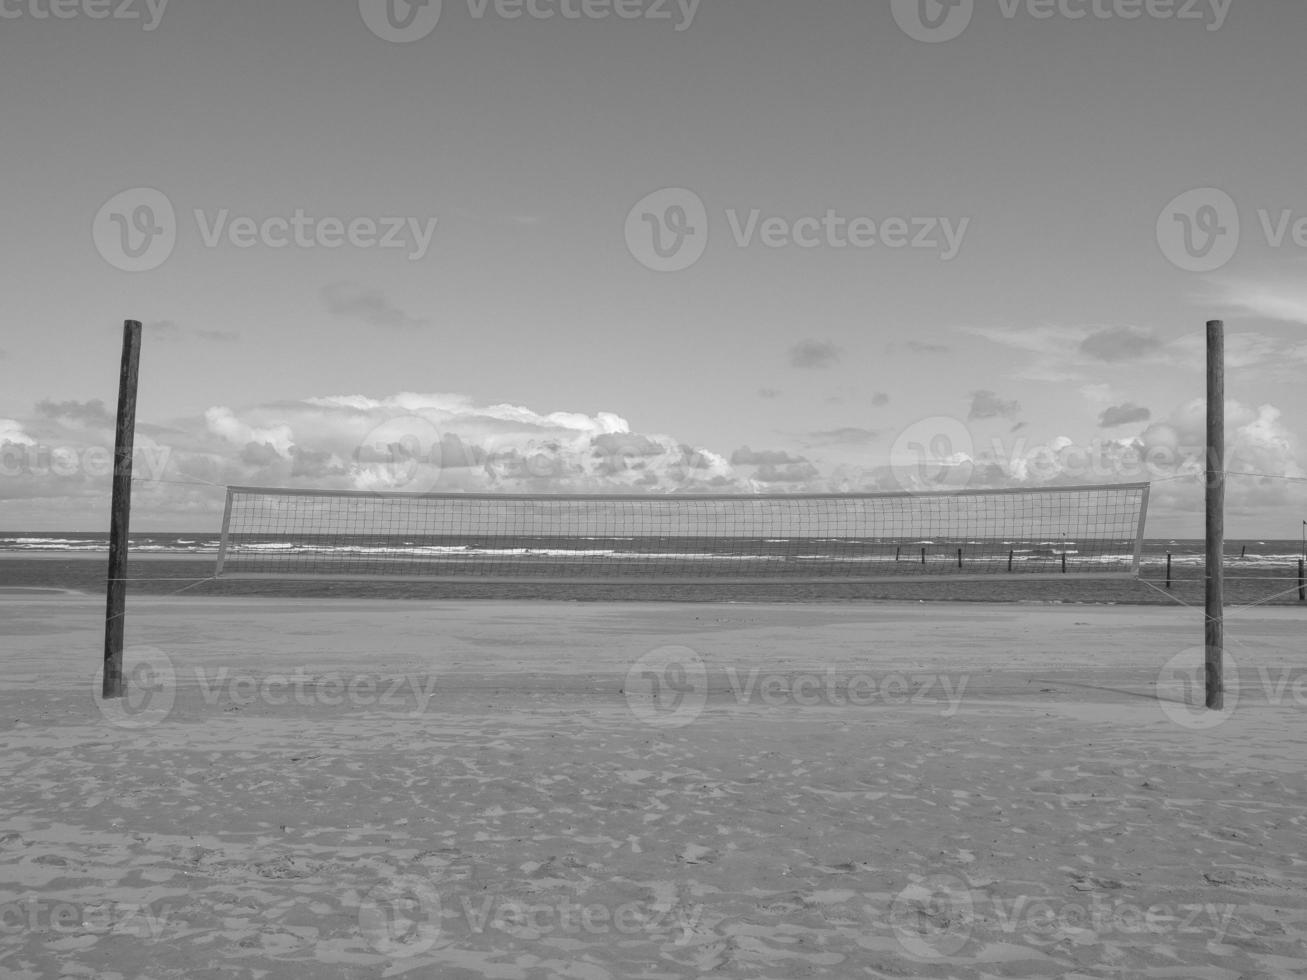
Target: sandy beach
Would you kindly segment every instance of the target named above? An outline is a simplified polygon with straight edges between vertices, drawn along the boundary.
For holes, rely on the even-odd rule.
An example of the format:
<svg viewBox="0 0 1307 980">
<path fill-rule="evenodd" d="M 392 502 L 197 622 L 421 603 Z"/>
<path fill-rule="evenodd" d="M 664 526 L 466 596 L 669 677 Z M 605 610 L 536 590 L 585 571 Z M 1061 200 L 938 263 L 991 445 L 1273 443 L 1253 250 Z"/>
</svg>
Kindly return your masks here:
<svg viewBox="0 0 1307 980">
<path fill-rule="evenodd" d="M 355 977 L 521 978 L 830 977 L 1060 977 L 1227 978 L 1307 976 L 1307 864 L 1300 855 L 1307 790 L 1302 612 L 1293 609 L 1243 610 L 1229 619 L 1230 709 L 1217 719 L 1186 706 L 1202 623 L 1196 610 L 942 604 L 734 605 L 138 599 L 129 604 L 128 701 L 105 706 L 96 697 L 103 603 L 88 597 L 17 593 L 0 596 L 0 770 L 0 975 L 6 978 Z"/>
</svg>

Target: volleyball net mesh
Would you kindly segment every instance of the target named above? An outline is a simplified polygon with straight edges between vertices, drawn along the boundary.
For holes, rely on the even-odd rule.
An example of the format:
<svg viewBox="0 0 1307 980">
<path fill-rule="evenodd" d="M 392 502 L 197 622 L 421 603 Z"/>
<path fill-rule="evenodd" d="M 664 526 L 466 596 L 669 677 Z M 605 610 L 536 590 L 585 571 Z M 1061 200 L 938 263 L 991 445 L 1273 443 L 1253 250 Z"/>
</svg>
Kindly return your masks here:
<svg viewBox="0 0 1307 980">
<path fill-rule="evenodd" d="M 878 582 L 932 578 L 1049 577 L 1132 577 L 1138 573 L 1149 484 L 909 493 L 747 495 L 431 494 L 228 487 L 216 576 L 223 578 L 602 583 Z"/>
</svg>

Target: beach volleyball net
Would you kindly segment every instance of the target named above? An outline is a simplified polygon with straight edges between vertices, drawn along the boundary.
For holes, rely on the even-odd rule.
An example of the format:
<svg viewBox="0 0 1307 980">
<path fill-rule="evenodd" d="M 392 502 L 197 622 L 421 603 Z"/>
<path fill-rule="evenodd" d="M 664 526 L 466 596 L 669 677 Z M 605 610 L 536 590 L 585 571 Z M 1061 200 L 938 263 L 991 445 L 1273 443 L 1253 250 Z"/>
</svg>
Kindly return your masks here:
<svg viewBox="0 0 1307 980">
<path fill-rule="evenodd" d="M 1149 484 L 908 493 L 710 495 L 409 493 L 228 487 L 216 576 L 228 579 L 345 580 L 530 583 L 813 583 L 988 579 L 999 576 L 1124 578 L 1138 575 Z"/>
</svg>

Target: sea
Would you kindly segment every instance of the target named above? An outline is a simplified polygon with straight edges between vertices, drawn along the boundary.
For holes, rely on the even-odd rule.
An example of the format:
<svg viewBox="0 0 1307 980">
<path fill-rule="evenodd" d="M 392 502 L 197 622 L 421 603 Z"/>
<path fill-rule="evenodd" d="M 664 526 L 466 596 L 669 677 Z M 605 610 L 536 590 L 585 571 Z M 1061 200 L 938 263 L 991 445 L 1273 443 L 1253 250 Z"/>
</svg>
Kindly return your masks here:
<svg viewBox="0 0 1307 980">
<path fill-rule="evenodd" d="M 699 561 L 693 583 L 623 583 L 618 575 L 605 585 L 556 582 L 547 575 L 526 583 L 485 582 L 232 580 L 214 578 L 219 541 L 212 532 L 179 533 L 140 532 L 130 535 L 129 593 L 148 595 L 395 599 L 399 600 L 544 599 L 567 601 L 824 602 L 884 600 L 888 601 L 1201 606 L 1204 600 L 1205 548 L 1201 539 L 1146 539 L 1138 578 L 1006 575 L 1006 553 L 991 553 L 989 565 L 971 563 L 969 571 L 993 571 L 977 580 L 962 580 L 950 575 L 954 545 L 964 549 L 969 542 L 929 541 L 933 560 L 946 558 L 939 574 L 923 575 L 920 581 L 883 581 L 792 583 L 761 580 L 744 584 L 721 581 Z M 34 591 L 104 595 L 108 547 L 108 533 L 66 532 L 0 532 L 0 594 Z M 1307 606 L 1303 590 L 1300 540 L 1227 540 L 1225 555 L 1225 599 L 1228 606 L 1275 605 Z M 562 554 L 625 554 L 634 550 L 629 538 L 598 541 L 592 538 L 573 542 L 497 541 L 495 554 L 541 568 Z M 741 558 L 774 559 L 783 542 L 762 539 L 751 545 L 734 544 L 729 554 L 682 554 L 681 559 L 704 559 L 725 578 Z M 1019 562 L 1053 561 L 1044 571 L 1055 572 L 1063 550 L 1078 571 L 1086 568 L 1072 541 L 1047 549 L 1049 542 L 1003 541 Z M 394 566 L 432 549 L 429 543 L 396 541 L 337 549 Z M 310 540 L 262 542 L 253 546 L 281 554 L 332 550 Z M 437 548 L 451 556 L 496 557 L 475 541 Z M 905 540 L 893 550 L 915 558 L 923 542 Z M 1123 556 L 1107 554 L 1095 558 L 1101 568 L 1117 568 Z M 880 541 L 880 555 L 893 543 Z"/>
</svg>

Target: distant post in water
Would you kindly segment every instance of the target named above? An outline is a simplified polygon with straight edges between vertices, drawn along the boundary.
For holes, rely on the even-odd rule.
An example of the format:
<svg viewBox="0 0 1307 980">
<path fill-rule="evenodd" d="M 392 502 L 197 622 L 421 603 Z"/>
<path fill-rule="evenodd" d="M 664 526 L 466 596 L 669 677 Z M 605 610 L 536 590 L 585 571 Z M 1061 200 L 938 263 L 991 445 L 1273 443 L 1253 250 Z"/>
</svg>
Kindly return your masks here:
<svg viewBox="0 0 1307 980">
<path fill-rule="evenodd" d="M 1166 589 L 1172 589 L 1173 582 L 1172 573 L 1172 553 L 1168 551 L 1166 562 Z"/>
<path fill-rule="evenodd" d="M 143 325 L 138 321 L 125 321 L 124 328 L 116 427 L 112 489 L 102 698 L 123 698 L 125 691 L 122 669 L 127 577 L 132 468 L 139 362 Z"/>
<path fill-rule="evenodd" d="M 1206 579 L 1205 602 L 1205 678 L 1206 708 L 1214 710 L 1223 710 L 1223 581 L 1225 460 L 1224 431 L 1224 321 L 1209 321 L 1207 325 L 1207 437 L 1206 494 Z"/>
</svg>

